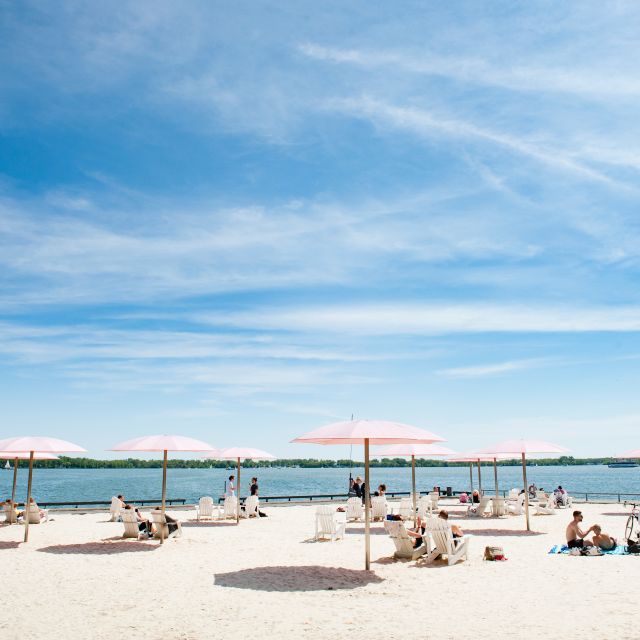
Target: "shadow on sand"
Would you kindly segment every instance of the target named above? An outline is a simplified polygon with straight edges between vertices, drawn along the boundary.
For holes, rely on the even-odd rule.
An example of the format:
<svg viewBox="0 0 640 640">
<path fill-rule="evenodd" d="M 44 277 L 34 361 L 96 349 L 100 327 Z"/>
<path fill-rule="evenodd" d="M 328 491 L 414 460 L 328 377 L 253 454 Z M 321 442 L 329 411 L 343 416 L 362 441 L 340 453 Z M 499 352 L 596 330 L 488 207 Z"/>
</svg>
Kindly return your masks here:
<svg viewBox="0 0 640 640">
<path fill-rule="evenodd" d="M 208 521 L 186 520 L 181 523 L 183 528 L 198 528 L 200 527 L 205 528 L 228 527 L 235 527 L 239 525 L 234 521 Z"/>
<path fill-rule="evenodd" d="M 72 544 L 56 545 L 41 548 L 37 550 L 39 552 L 64 555 L 69 554 L 108 555 L 122 553 L 150 552 L 158 548 L 160 544 L 152 544 L 142 541 L 125 541 L 121 539 L 114 541 L 108 539 L 102 541 Z"/>
<path fill-rule="evenodd" d="M 376 522 L 371 524 L 370 531 L 370 535 L 388 535 L 381 523 Z M 365 526 L 350 527 L 347 524 L 346 534 L 353 534 L 364 535 L 365 531 Z"/>
<path fill-rule="evenodd" d="M 467 534 L 477 536 L 500 537 L 530 537 L 544 535 L 549 535 L 545 532 L 520 530 L 502 529 L 473 529 L 469 528 L 463 532 Z"/>
<path fill-rule="evenodd" d="M 374 583 L 379 583 L 384 580 L 371 572 L 310 565 L 312 566 L 282 566 L 260 567 L 225 573 L 215 574 L 214 581 L 217 586 L 273 592 L 297 592 L 354 589 Z"/>
<path fill-rule="evenodd" d="M 21 543 L 17 541 L 0 541 L 0 550 L 6 550 L 18 548 Z"/>
</svg>

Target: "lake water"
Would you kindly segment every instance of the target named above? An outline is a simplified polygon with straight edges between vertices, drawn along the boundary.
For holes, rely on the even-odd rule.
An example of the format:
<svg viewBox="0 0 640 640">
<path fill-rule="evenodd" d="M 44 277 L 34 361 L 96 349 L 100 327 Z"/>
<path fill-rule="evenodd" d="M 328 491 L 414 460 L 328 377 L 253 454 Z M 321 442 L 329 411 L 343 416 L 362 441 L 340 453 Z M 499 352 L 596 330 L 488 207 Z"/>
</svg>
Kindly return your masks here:
<svg viewBox="0 0 640 640">
<path fill-rule="evenodd" d="M 33 494 L 40 502 L 86 501 L 107 500 L 114 494 L 122 494 L 129 500 L 157 499 L 161 496 L 162 469 L 34 469 Z M 574 495 L 597 492 L 640 494 L 640 468 L 610 469 L 603 465 L 587 466 L 537 466 L 527 468 L 528 481 L 548 490 L 560 484 Z M 259 475 L 260 496 L 346 493 L 350 469 L 287 469 L 287 468 L 242 469 L 242 496 L 247 493 L 248 483 L 252 475 Z M 231 472 L 223 469 L 169 469 L 167 473 L 167 497 L 195 501 L 203 495 L 220 496 L 224 489 L 224 482 Z M 454 491 L 469 490 L 469 467 L 426 468 L 416 468 L 417 487 L 423 493 L 435 485 L 452 487 Z M 410 490 L 411 468 L 373 468 L 371 472 L 371 486 L 375 488 L 380 483 L 386 483 L 388 492 Z M 522 477 L 520 467 L 498 467 L 500 490 L 522 486 Z M 11 495 L 12 472 L 0 470 L 0 499 Z M 493 490 L 493 467 L 482 467 L 482 485 L 484 490 Z M 17 499 L 23 501 L 26 494 L 27 471 L 20 468 Z M 354 468 L 351 473 L 365 477 L 363 468 Z M 477 487 L 477 469 L 474 469 L 474 487 Z"/>
</svg>

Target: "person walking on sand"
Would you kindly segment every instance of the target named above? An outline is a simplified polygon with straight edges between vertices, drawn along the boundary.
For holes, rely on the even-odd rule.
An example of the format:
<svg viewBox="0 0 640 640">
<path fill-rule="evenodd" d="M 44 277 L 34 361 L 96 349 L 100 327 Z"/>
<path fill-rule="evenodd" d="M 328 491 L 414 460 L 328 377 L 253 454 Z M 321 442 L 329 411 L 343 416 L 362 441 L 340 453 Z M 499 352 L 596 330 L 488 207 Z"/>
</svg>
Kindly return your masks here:
<svg viewBox="0 0 640 640">
<path fill-rule="evenodd" d="M 585 548 L 593 546 L 591 542 L 584 539 L 590 532 L 594 530 L 593 526 L 583 532 L 579 525 L 583 520 L 582 512 L 577 510 L 573 512 L 573 519 L 566 528 L 566 537 L 568 548 Z"/>
<path fill-rule="evenodd" d="M 234 484 L 235 480 L 235 476 L 233 474 L 229 476 L 228 481 L 226 487 L 226 494 L 225 492 L 226 497 L 235 497 L 235 488 Z"/>
</svg>

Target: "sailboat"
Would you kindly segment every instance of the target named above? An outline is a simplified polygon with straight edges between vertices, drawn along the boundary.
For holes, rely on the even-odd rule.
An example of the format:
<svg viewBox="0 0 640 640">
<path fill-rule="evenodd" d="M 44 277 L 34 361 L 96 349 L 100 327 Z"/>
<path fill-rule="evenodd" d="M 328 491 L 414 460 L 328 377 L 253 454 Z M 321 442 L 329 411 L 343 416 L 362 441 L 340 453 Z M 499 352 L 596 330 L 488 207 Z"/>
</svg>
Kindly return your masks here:
<svg viewBox="0 0 640 640">
<path fill-rule="evenodd" d="M 5 470 L 12 470 L 12 469 L 11 465 L 9 461 L 6 461 L 6 463 L 4 467 Z"/>
</svg>

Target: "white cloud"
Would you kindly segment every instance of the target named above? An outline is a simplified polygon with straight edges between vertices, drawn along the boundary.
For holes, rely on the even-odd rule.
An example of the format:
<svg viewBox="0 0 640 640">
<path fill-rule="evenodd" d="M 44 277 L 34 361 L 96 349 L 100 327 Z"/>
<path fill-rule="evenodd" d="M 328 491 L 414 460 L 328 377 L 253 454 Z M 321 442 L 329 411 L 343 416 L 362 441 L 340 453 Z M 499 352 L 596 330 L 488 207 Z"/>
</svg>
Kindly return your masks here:
<svg viewBox="0 0 640 640">
<path fill-rule="evenodd" d="M 443 369 L 436 372 L 439 375 L 449 378 L 476 378 L 493 376 L 540 367 L 552 362 L 548 359 L 537 358 L 533 359 L 516 360 L 490 364 L 476 365 Z"/>
</svg>

